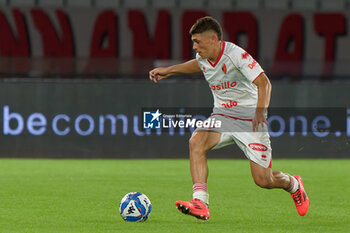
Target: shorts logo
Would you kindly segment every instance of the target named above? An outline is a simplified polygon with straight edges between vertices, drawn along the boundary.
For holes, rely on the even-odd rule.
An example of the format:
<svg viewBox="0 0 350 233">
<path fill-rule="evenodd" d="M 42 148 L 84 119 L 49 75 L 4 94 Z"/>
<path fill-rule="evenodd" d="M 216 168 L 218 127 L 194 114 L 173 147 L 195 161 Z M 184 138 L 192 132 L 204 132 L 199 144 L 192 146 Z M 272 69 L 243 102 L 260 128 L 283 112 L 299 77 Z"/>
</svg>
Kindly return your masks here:
<svg viewBox="0 0 350 233">
<path fill-rule="evenodd" d="M 160 128 L 161 126 L 161 117 L 159 117 L 163 114 L 159 112 L 159 109 L 156 110 L 158 111 L 147 112 L 143 112 L 143 125 L 145 129 L 148 128 L 154 129 L 156 128 Z"/>
<path fill-rule="evenodd" d="M 266 158 L 268 157 L 265 155 L 261 155 L 261 160 L 266 161 L 268 160 Z"/>
<path fill-rule="evenodd" d="M 265 145 L 258 143 L 251 143 L 247 145 L 253 150 L 258 151 L 267 151 L 267 147 Z"/>
</svg>

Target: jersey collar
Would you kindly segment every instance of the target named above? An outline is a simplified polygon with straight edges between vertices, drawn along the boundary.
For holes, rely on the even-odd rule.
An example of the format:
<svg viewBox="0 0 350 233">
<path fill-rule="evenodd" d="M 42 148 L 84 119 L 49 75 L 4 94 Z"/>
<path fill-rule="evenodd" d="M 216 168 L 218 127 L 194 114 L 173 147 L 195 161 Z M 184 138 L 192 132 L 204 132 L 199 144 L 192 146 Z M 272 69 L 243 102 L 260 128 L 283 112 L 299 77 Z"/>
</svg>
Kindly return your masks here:
<svg viewBox="0 0 350 233">
<path fill-rule="evenodd" d="M 225 41 L 222 41 L 222 46 L 221 51 L 218 57 L 218 58 L 214 64 L 208 59 L 207 60 L 209 64 L 213 67 L 217 66 L 216 65 L 220 60 L 224 51 L 225 45 Z"/>
</svg>

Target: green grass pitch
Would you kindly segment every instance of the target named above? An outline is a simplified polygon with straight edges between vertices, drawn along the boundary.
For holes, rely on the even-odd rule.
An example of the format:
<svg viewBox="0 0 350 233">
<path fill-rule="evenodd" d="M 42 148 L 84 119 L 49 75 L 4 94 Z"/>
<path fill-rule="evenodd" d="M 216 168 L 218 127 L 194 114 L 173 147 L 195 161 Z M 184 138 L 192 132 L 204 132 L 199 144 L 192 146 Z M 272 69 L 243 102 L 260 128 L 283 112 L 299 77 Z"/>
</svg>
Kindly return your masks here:
<svg viewBox="0 0 350 233">
<path fill-rule="evenodd" d="M 247 160 L 208 160 L 210 173 L 208 183 L 210 194 L 210 204 L 211 218 L 205 222 L 183 215 L 175 208 L 174 203 L 177 199 L 191 200 L 192 188 L 188 160 L 54 160 L 24 159 L 0 159 L 0 232 L 5 233 L 19 232 L 32 233 L 45 233 L 68 232 L 72 233 L 149 232 L 254 232 L 350 232 L 350 160 L 273 160 L 273 169 L 301 175 L 310 199 L 309 213 L 303 217 L 298 216 L 290 195 L 281 190 L 264 190 L 255 185 L 250 174 L 249 164 Z M 124 195 L 132 191 L 144 192 L 152 201 L 152 211 L 149 219 L 143 223 L 132 223 L 123 221 L 118 212 L 119 202 Z"/>
</svg>

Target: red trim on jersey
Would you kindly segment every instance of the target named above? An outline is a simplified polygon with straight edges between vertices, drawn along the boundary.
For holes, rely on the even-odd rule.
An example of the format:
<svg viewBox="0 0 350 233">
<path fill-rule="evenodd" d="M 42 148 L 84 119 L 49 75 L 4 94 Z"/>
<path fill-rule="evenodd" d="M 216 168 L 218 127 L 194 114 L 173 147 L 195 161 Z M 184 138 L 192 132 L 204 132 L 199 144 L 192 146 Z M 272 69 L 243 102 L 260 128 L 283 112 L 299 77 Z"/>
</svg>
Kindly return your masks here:
<svg viewBox="0 0 350 233">
<path fill-rule="evenodd" d="M 255 80 L 263 73 L 265 72 L 263 71 L 260 73 L 259 74 L 252 82 L 253 84 Z"/>
<path fill-rule="evenodd" d="M 218 58 L 214 64 L 208 59 L 207 60 L 212 67 L 215 67 L 216 65 L 220 60 L 223 54 L 225 46 L 225 41 L 222 41 L 222 46 L 221 51 Z"/>
<path fill-rule="evenodd" d="M 238 120 L 247 121 L 253 121 L 253 119 L 245 119 L 232 116 L 218 113 L 214 113 L 210 115 L 214 116 L 212 115 L 218 115 L 227 117 Z"/>
</svg>

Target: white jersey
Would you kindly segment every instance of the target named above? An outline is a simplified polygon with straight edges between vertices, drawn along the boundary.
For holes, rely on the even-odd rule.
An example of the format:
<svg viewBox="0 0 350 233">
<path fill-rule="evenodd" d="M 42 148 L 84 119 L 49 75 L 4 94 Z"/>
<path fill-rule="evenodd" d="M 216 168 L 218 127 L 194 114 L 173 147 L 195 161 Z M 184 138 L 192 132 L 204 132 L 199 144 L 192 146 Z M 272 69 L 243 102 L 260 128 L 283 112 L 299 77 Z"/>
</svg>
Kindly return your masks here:
<svg viewBox="0 0 350 233">
<path fill-rule="evenodd" d="M 222 41 L 221 51 L 217 60 L 214 64 L 207 59 L 203 59 L 197 53 L 196 58 L 197 62 L 207 81 L 214 97 L 214 103 L 213 114 L 227 115 L 228 116 L 239 119 L 252 120 L 254 117 L 258 97 L 257 92 L 257 86 L 253 82 L 260 74 L 264 72 L 260 65 L 244 50 L 238 46 L 230 42 Z"/>
</svg>

